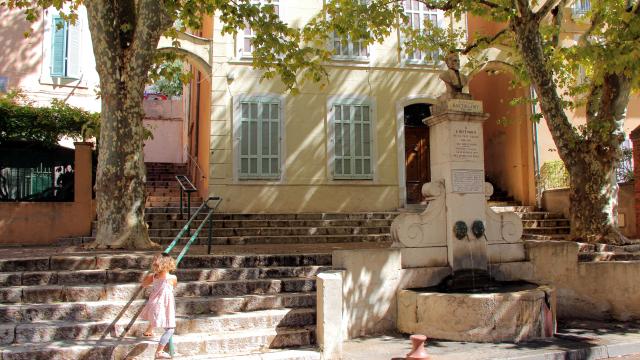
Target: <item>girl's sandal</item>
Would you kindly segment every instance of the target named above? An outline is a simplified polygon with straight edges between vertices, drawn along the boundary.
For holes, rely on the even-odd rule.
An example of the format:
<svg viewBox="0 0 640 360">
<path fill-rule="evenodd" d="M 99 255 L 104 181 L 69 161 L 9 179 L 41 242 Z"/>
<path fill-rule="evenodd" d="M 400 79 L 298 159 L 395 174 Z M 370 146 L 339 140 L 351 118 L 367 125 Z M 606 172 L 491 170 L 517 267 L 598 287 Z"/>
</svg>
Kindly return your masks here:
<svg viewBox="0 0 640 360">
<path fill-rule="evenodd" d="M 145 331 L 143 334 L 144 337 L 151 337 L 153 336 L 153 332 Z"/>
<path fill-rule="evenodd" d="M 170 359 L 172 358 L 171 355 L 163 351 L 159 352 L 156 352 L 155 357 L 157 359 Z"/>
</svg>

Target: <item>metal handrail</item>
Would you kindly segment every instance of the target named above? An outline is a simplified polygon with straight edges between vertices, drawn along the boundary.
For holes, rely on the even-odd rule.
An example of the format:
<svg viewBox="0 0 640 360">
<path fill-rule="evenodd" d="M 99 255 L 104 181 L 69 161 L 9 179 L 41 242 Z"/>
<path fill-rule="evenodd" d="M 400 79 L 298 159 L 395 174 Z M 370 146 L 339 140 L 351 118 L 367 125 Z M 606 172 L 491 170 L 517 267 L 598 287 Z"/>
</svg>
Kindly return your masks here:
<svg viewBox="0 0 640 360">
<path fill-rule="evenodd" d="M 186 175 L 176 175 L 175 177 L 178 184 L 180 188 L 180 213 L 181 219 L 183 216 L 183 194 L 187 192 L 187 208 L 188 218 L 191 218 L 191 193 L 196 192 L 197 188 L 193 184 Z"/>
<path fill-rule="evenodd" d="M 176 267 L 177 267 L 189 249 L 192 244 L 196 239 L 206 223 L 209 222 L 207 255 L 211 253 L 212 231 L 213 225 L 212 221 L 214 212 L 220 204 L 223 198 L 216 196 L 208 198 L 197 210 L 180 231 L 169 246 L 165 249 L 163 253 L 168 255 L 178 243 L 184 234 L 189 231 L 191 223 L 194 221 L 205 207 L 209 209 L 205 218 L 192 235 L 189 240 L 184 246 L 180 253 L 176 258 Z M 168 346 L 170 355 L 173 356 L 175 352 L 172 336 L 169 340 Z M 209 201 L 216 201 L 215 206 L 209 206 Z"/>
<path fill-rule="evenodd" d="M 197 238 L 205 223 L 209 222 L 207 255 L 211 253 L 212 240 L 213 218 L 213 214 L 222 201 L 222 197 L 214 196 L 208 198 L 196 211 L 189 219 L 171 243 L 163 252 L 168 255 L 175 247 L 183 236 L 189 229 L 191 224 L 206 207 L 208 212 L 205 218 L 188 241 L 176 259 L 176 266 L 178 266 L 192 244 Z M 124 314 L 129 307 L 142 291 L 143 288 L 140 284 L 133 295 L 114 320 L 104 332 L 99 341 L 104 340 L 109 333 L 115 332 L 115 325 Z M 119 340 L 123 339 L 138 318 L 144 307 L 145 306 L 141 306 L 119 336 Z M 168 344 L 169 352 L 173 357 L 175 351 L 172 339 L 171 337 Z M 209 201 L 216 201 L 215 205 L 209 206 Z M 145 305 L 148 300 L 147 298 Z"/>
</svg>

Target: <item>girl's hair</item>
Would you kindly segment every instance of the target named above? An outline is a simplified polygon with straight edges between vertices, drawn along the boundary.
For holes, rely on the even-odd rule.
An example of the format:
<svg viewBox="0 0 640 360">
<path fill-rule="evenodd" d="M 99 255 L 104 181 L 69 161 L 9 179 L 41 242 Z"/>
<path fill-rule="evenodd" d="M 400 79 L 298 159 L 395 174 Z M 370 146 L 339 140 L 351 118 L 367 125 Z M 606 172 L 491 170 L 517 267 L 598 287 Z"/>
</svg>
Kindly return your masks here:
<svg viewBox="0 0 640 360">
<path fill-rule="evenodd" d="M 164 271 L 170 272 L 176 270 L 176 265 L 175 261 L 172 257 L 167 254 L 162 253 L 162 254 L 155 257 L 151 266 L 153 272 L 158 273 Z"/>
</svg>

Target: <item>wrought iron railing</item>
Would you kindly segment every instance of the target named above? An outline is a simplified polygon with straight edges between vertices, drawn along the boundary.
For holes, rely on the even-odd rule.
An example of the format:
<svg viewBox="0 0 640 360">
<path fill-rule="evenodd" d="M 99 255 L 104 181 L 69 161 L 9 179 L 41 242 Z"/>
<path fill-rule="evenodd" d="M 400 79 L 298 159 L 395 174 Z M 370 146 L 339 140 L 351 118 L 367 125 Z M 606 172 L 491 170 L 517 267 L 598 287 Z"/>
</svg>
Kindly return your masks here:
<svg viewBox="0 0 640 360">
<path fill-rule="evenodd" d="M 52 167 L 41 164 L 36 167 L 0 167 L 0 201 L 74 201 L 74 173 L 70 167 L 64 167 L 60 166 Z"/>
</svg>

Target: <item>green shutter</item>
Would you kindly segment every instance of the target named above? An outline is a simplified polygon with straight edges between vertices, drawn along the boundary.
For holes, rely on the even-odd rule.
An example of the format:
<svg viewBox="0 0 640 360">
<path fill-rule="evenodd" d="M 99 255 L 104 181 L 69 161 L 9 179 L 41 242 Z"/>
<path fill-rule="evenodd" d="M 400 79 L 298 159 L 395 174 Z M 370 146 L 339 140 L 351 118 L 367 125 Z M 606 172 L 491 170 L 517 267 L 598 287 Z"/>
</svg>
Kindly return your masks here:
<svg viewBox="0 0 640 360">
<path fill-rule="evenodd" d="M 54 15 L 52 23 L 52 40 L 51 63 L 51 68 L 50 75 L 53 77 L 63 77 L 66 73 L 66 58 L 67 36 L 67 23 L 60 17 Z"/>
<path fill-rule="evenodd" d="M 337 104 L 333 106 L 334 134 L 334 178 L 339 179 L 372 179 L 373 173 L 371 159 L 372 148 L 371 135 L 371 110 L 369 105 L 365 104 Z"/>
<path fill-rule="evenodd" d="M 240 154 L 239 175 L 241 179 L 262 178 L 279 178 L 280 174 L 280 102 L 269 99 L 255 99 L 240 102 Z"/>
<path fill-rule="evenodd" d="M 77 21 L 75 25 L 69 25 L 67 33 L 67 41 L 66 64 L 66 74 L 65 74 L 67 78 L 78 79 L 80 78 L 80 44 L 81 40 L 80 21 Z"/>
</svg>

